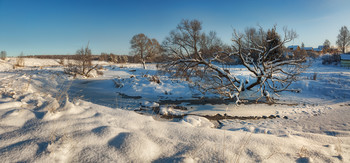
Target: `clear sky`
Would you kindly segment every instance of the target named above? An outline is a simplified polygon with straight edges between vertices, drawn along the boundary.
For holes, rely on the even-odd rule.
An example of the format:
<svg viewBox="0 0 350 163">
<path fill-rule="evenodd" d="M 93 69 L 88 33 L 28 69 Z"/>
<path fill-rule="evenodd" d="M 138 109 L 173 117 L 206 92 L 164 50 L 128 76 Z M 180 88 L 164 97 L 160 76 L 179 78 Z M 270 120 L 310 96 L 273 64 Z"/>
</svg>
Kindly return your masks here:
<svg viewBox="0 0 350 163">
<path fill-rule="evenodd" d="M 197 19 L 203 22 L 204 31 L 215 30 L 225 43 L 230 44 L 233 28 L 242 31 L 247 27 L 256 26 L 258 24 L 268 29 L 276 23 L 280 29 L 284 26 L 295 30 L 300 37 L 290 44 L 300 44 L 304 42 L 306 46 L 318 47 L 328 38 L 333 46 L 340 28 L 345 25 L 350 29 L 350 0 L 244 0 L 238 1 L 230 0 L 0 0 L 0 50 L 6 50 L 9 56 L 18 56 L 22 51 L 25 55 L 48 54 L 74 54 L 76 50 L 90 42 L 90 46 L 94 55 L 103 52 L 119 54 L 128 54 L 130 47 L 129 42 L 133 35 L 143 33 L 152 38 L 156 38 L 160 43 L 182 19 Z"/>
</svg>

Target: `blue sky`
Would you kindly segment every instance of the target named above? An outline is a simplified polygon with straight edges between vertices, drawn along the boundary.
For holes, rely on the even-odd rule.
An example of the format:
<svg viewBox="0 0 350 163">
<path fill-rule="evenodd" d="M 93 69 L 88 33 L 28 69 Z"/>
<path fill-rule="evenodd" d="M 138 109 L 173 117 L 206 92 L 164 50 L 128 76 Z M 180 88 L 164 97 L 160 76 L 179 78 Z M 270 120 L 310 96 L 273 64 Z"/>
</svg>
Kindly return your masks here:
<svg viewBox="0 0 350 163">
<path fill-rule="evenodd" d="M 281 30 L 285 26 L 296 31 L 300 37 L 289 44 L 300 44 L 304 42 L 306 46 L 318 47 L 328 38 L 334 46 L 336 37 L 341 26 L 345 25 L 350 29 L 350 0 L 344 0 L 255 0 L 245 1 L 211 0 L 115 0 L 0 0 L 0 50 L 6 50 L 9 56 L 18 56 L 22 51 L 25 55 L 48 54 L 74 54 L 76 50 L 90 42 L 90 46 L 94 55 L 103 52 L 119 54 L 128 54 L 130 47 L 129 42 L 133 35 L 143 33 L 152 38 L 156 38 L 160 43 L 170 33 L 182 19 L 197 19 L 203 22 L 203 28 L 206 32 L 214 29 L 225 43 L 230 44 L 233 28 L 242 31 L 247 27 L 254 27 L 258 24 L 268 29 L 276 23 Z"/>
</svg>

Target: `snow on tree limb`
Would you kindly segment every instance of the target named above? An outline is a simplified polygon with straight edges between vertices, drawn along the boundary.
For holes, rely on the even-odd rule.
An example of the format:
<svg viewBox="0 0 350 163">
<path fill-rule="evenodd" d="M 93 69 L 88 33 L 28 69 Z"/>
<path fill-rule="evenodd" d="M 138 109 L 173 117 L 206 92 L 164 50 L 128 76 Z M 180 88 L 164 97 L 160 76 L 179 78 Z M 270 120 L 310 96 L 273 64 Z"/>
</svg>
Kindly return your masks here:
<svg viewBox="0 0 350 163">
<path fill-rule="evenodd" d="M 235 29 L 233 35 L 233 47 L 227 48 L 214 33 L 208 35 L 201 31 L 201 23 L 197 20 L 183 20 L 177 27 L 177 29 L 171 32 L 169 37 L 167 37 L 163 45 L 169 55 L 173 56 L 173 60 L 166 66 L 167 70 L 173 72 L 175 76 L 187 78 L 191 78 L 204 92 L 209 91 L 238 101 L 240 94 L 244 91 L 254 89 L 259 92 L 270 101 L 270 92 L 276 92 L 287 91 L 290 84 L 296 80 L 296 76 L 300 74 L 305 68 L 304 64 L 305 58 L 286 58 L 284 45 L 297 37 L 295 32 L 286 28 L 283 29 L 283 38 L 276 32 L 276 26 L 266 31 L 260 27 L 257 31 L 255 28 L 247 29 L 245 33 L 238 33 Z M 232 57 L 238 58 L 244 67 L 252 73 L 252 77 L 256 79 L 250 81 L 238 78 L 236 72 L 231 72 L 225 68 L 226 60 L 232 59 Z"/>
</svg>

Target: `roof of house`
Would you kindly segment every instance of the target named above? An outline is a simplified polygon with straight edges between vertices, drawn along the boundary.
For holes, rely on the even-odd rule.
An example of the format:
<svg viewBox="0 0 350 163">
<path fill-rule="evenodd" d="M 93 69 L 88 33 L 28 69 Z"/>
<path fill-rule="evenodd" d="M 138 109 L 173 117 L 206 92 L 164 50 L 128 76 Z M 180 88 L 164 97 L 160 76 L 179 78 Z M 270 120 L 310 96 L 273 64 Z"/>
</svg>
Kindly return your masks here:
<svg viewBox="0 0 350 163">
<path fill-rule="evenodd" d="M 316 48 L 313 48 L 314 51 L 319 52 L 323 51 L 324 47 L 325 46 L 321 45 Z"/>
<path fill-rule="evenodd" d="M 320 52 L 324 49 L 320 48 L 314 48 L 313 50 L 317 52 Z"/>
<path fill-rule="evenodd" d="M 305 47 L 301 49 L 305 50 L 313 50 L 313 48 L 311 47 Z"/>
<path fill-rule="evenodd" d="M 287 47 L 289 48 L 287 49 L 298 50 L 296 49 L 300 46 L 296 45 L 292 45 Z"/>
<path fill-rule="evenodd" d="M 350 54 L 341 54 L 340 56 L 341 60 L 350 60 Z"/>
<path fill-rule="evenodd" d="M 322 49 L 321 50 L 325 48 L 323 47 L 325 46 L 322 45 L 318 46 L 318 49 Z"/>
</svg>

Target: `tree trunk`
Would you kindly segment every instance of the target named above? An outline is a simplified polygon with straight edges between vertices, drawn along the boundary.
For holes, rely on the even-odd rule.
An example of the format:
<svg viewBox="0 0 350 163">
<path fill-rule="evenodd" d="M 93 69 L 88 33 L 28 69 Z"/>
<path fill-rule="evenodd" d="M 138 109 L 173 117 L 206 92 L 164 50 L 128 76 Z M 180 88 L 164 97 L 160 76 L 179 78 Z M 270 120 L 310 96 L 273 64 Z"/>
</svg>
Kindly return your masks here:
<svg viewBox="0 0 350 163">
<path fill-rule="evenodd" d="M 143 69 L 146 69 L 145 62 L 146 61 L 142 60 Z"/>
</svg>

